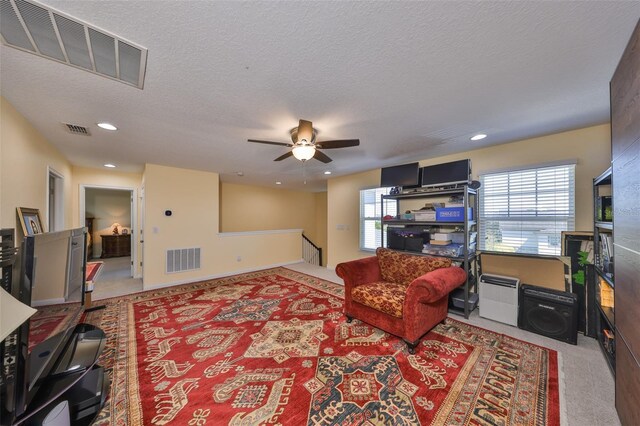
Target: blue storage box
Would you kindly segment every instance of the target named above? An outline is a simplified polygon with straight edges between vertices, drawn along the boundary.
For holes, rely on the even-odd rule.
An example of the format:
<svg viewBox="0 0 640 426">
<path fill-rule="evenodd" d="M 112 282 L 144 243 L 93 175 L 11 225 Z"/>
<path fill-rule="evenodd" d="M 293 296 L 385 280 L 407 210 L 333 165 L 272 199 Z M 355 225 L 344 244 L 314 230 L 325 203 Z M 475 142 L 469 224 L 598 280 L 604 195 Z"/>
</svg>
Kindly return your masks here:
<svg viewBox="0 0 640 426">
<path fill-rule="evenodd" d="M 444 208 L 436 208 L 436 221 L 445 222 L 464 222 L 463 212 L 465 207 L 446 207 Z M 472 220 L 473 214 L 472 208 L 468 208 L 468 220 Z"/>
</svg>

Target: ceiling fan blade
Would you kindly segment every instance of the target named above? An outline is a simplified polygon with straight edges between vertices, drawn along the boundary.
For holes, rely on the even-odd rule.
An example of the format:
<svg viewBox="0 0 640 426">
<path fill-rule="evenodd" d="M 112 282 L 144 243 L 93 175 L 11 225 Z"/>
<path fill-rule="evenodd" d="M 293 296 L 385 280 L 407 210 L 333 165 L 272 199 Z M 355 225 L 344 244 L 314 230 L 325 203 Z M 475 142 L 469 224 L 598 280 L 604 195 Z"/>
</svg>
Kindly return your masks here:
<svg viewBox="0 0 640 426">
<path fill-rule="evenodd" d="M 274 145 L 291 147 L 294 146 L 290 143 L 286 143 L 269 141 L 262 140 L 248 139 L 248 142 L 250 142 L 266 144 Z"/>
<path fill-rule="evenodd" d="M 332 159 L 325 154 L 317 150 L 316 150 L 313 158 L 320 161 L 324 163 L 328 163 L 332 161 Z"/>
<path fill-rule="evenodd" d="M 287 158 L 292 156 L 293 155 L 292 151 L 290 151 L 286 153 L 275 159 L 274 161 L 281 161 Z"/>
<path fill-rule="evenodd" d="M 311 121 L 303 120 L 299 120 L 299 124 L 297 132 L 297 140 L 300 141 L 305 140 L 310 143 L 312 142 L 313 138 L 313 129 Z"/>
<path fill-rule="evenodd" d="M 322 149 L 332 149 L 359 146 L 360 142 L 359 139 L 351 139 L 347 140 L 334 140 L 318 142 L 316 143 L 316 147 Z"/>
</svg>

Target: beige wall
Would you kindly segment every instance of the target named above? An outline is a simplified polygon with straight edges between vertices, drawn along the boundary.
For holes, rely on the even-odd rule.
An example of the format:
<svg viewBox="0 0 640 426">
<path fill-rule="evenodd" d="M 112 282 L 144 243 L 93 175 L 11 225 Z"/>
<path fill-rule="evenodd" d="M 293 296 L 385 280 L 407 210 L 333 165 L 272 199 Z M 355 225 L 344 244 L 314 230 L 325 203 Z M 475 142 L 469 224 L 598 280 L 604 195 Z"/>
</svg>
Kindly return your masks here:
<svg viewBox="0 0 640 426">
<path fill-rule="evenodd" d="M 483 173 L 494 170 L 547 163 L 558 161 L 576 159 L 576 230 L 592 231 L 592 180 L 610 166 L 610 126 L 606 124 L 566 132 L 445 156 L 420 161 L 420 166 L 442 163 L 467 158 L 471 159 L 474 178 Z M 342 261 L 369 256 L 372 253 L 359 251 L 359 190 L 380 186 L 380 169 L 366 172 L 332 179 L 328 183 L 328 266 L 333 267 Z"/>
<path fill-rule="evenodd" d="M 327 239 L 327 192 L 315 193 L 315 201 L 316 207 L 315 211 L 316 215 L 316 228 L 315 239 L 311 239 L 318 247 L 322 248 L 322 266 L 327 266 L 327 260 L 328 244 Z"/>
<path fill-rule="evenodd" d="M 328 181 L 327 212 L 327 239 L 328 243 L 327 266 L 333 268 L 342 261 L 371 256 L 370 252 L 363 252 L 359 250 L 359 220 L 360 208 L 359 203 L 360 199 L 359 190 L 378 187 L 380 183 L 380 169 L 331 179 Z"/>
<path fill-rule="evenodd" d="M 315 193 L 228 183 L 220 183 L 220 232 L 233 232 L 292 229 L 302 229 L 307 237 L 326 252 L 326 192 Z"/>
<path fill-rule="evenodd" d="M 185 282 L 265 267 L 299 261 L 301 256 L 300 231 L 267 232 L 219 234 L 219 175 L 214 173 L 147 164 L 144 173 L 145 210 L 144 217 L 144 289 Z M 201 270 L 169 274 L 165 273 L 166 249 L 201 247 Z M 172 216 L 165 216 L 164 210 L 172 210 Z"/>
<path fill-rule="evenodd" d="M 0 226 L 4 228 L 16 228 L 16 235 L 19 240 L 23 235 L 17 218 L 16 207 L 39 208 L 44 227 L 48 230 L 48 219 L 47 215 L 48 203 L 47 197 L 48 177 L 48 167 L 52 168 L 63 176 L 65 228 L 70 228 L 72 224 L 71 216 L 72 200 L 71 190 L 72 174 L 70 164 L 62 154 L 56 149 L 5 99 L 0 98 L 0 145 L 1 149 L 0 164 Z"/>
</svg>

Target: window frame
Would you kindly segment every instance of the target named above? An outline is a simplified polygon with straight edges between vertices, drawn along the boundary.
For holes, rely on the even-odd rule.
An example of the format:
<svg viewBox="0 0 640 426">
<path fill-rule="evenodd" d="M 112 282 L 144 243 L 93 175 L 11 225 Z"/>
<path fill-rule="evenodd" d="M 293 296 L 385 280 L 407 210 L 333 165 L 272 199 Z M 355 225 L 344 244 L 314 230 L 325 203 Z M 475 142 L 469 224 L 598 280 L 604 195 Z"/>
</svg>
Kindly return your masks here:
<svg viewBox="0 0 640 426">
<path fill-rule="evenodd" d="M 365 245 L 366 241 L 366 229 L 365 231 L 366 222 L 374 221 L 374 237 L 376 244 L 380 239 L 380 245 L 383 245 L 382 236 L 382 229 L 375 226 L 376 221 L 382 226 L 381 195 L 388 195 L 392 187 L 371 187 L 369 188 L 364 188 L 359 191 L 359 250 L 365 252 L 374 252 L 378 247 L 368 247 Z M 380 192 L 375 194 L 375 201 L 372 203 L 364 203 L 364 194 L 368 191 L 378 191 Z M 374 208 L 374 216 L 365 216 L 366 205 L 372 205 Z M 396 207 L 397 205 L 396 200 L 387 200 L 386 202 Z M 389 215 L 388 205 L 385 211 Z M 376 216 L 376 215 L 380 209 L 380 216 Z"/>
<path fill-rule="evenodd" d="M 478 176 L 481 182 L 478 217 L 479 238 L 478 249 L 485 252 L 533 256 L 560 256 L 562 252 L 562 231 L 571 232 L 575 231 L 576 213 L 576 161 L 566 161 L 483 172 Z M 497 224 L 500 233 L 504 232 L 503 226 L 507 223 L 517 224 L 518 228 L 512 231 L 522 242 L 518 245 L 517 241 L 503 244 L 502 249 L 496 247 L 494 242 L 490 248 L 487 244 L 488 235 L 486 230 L 491 222 Z M 565 187 L 544 188 L 544 184 L 552 181 L 544 173 L 567 173 L 567 183 Z M 506 179 L 503 188 L 491 188 L 495 193 L 487 195 L 488 185 L 486 181 L 488 177 L 495 179 Z M 551 232 L 545 232 L 544 228 L 527 230 L 526 225 L 532 226 L 536 223 L 552 223 Z M 533 172 L 535 188 L 524 188 L 523 175 L 530 173 L 529 180 Z M 504 206 L 507 210 L 506 214 L 487 214 L 487 207 L 494 210 Z M 561 199 L 550 207 L 549 199 L 565 193 Z M 511 210 L 512 198 L 520 199 L 520 205 Z M 532 208 L 532 214 L 524 214 L 528 208 Z M 567 214 L 561 214 L 563 208 L 567 208 Z M 526 195 L 534 200 L 524 201 Z M 507 200 L 500 203 L 499 196 Z M 515 178 L 520 175 L 520 184 Z M 494 197 L 493 203 L 486 203 Z M 535 238 L 533 242 L 528 241 L 531 237 Z M 544 234 L 548 245 L 544 244 Z"/>
</svg>

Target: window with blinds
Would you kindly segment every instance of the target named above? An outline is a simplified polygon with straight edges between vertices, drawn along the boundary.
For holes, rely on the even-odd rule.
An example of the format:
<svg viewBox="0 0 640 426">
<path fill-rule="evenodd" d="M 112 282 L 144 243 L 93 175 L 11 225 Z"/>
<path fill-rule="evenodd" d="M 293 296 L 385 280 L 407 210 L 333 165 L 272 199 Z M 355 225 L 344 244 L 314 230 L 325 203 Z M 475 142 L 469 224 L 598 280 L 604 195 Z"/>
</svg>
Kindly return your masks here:
<svg viewBox="0 0 640 426">
<path fill-rule="evenodd" d="M 480 235 L 479 246 L 480 250 L 529 254 L 554 255 L 561 255 L 561 231 L 574 231 L 575 223 L 575 164 L 568 164 L 486 174 L 479 176 L 482 184 L 479 202 L 479 231 Z"/>
<path fill-rule="evenodd" d="M 374 250 L 382 245 L 381 238 L 381 196 L 389 193 L 390 188 L 375 188 L 360 191 L 360 250 Z M 385 200 L 385 214 L 392 215 L 397 215 L 397 203 L 393 200 Z"/>
</svg>

